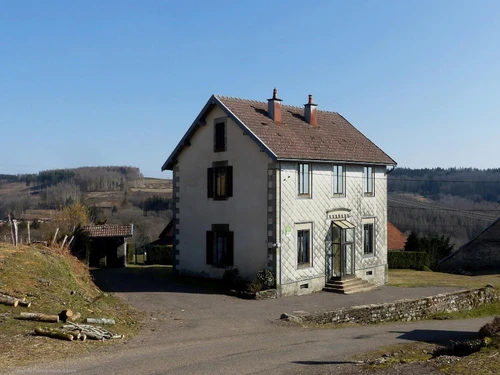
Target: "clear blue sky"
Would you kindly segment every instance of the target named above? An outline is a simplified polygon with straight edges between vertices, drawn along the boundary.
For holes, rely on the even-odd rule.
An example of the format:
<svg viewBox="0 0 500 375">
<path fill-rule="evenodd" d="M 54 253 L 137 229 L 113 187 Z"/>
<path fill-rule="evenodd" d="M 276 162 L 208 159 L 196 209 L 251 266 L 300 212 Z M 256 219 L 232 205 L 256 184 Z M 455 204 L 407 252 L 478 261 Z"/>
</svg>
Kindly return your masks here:
<svg viewBox="0 0 500 375">
<path fill-rule="evenodd" d="M 311 92 L 320 108 L 339 112 L 398 162 L 400 167 L 469 166 L 482 168 L 499 167 L 500 125 L 500 1 L 423 0 L 285 1 L 126 1 L 122 0 L 0 1 L 0 173 L 27 173 L 47 169 L 97 165 L 130 165 L 140 167 L 146 176 L 169 177 L 159 169 L 212 93 L 265 101 L 276 86 L 285 104 L 302 105 Z"/>
</svg>

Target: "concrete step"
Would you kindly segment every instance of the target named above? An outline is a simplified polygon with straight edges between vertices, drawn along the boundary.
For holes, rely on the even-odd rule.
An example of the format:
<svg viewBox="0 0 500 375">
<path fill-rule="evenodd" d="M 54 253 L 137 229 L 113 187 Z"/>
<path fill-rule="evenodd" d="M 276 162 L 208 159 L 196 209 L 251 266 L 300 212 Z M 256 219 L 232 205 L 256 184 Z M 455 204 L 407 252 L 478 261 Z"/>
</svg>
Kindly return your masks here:
<svg viewBox="0 0 500 375">
<path fill-rule="evenodd" d="M 366 281 L 359 278 L 349 278 L 351 279 L 339 280 L 331 280 L 327 283 L 323 289 L 324 291 L 342 294 L 350 294 L 363 292 L 367 292 L 372 290 L 377 289 L 377 286 L 373 285 Z"/>
</svg>

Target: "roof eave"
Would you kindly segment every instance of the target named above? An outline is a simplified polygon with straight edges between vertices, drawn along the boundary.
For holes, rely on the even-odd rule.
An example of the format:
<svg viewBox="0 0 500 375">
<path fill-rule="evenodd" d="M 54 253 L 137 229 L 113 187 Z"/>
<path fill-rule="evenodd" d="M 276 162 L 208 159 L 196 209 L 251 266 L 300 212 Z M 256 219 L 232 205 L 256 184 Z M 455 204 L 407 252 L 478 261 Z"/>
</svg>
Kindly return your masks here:
<svg viewBox="0 0 500 375">
<path fill-rule="evenodd" d="M 191 125 L 178 144 L 162 166 L 161 169 L 162 172 L 166 170 L 173 170 L 174 162 L 177 155 L 181 152 L 184 147 L 186 143 L 199 126 L 204 125 L 202 120 L 206 113 L 212 106 L 216 104 L 214 95 L 212 95 L 207 102 L 201 111 Z"/>
<path fill-rule="evenodd" d="M 241 129 L 270 157 L 276 161 L 277 157 L 272 150 L 249 129 L 230 109 L 225 106 L 223 102 L 214 95 L 212 95 L 187 131 L 168 158 L 162 166 L 160 171 L 172 170 L 175 164 L 175 160 L 191 137 L 198 128 L 200 126 L 205 125 L 204 118 L 209 110 L 215 105 L 218 105 L 228 117 L 232 119 L 236 124 Z"/>
<path fill-rule="evenodd" d="M 344 160 L 322 159 L 309 159 L 295 158 L 291 158 L 287 157 L 283 158 L 278 157 L 276 161 L 302 162 L 328 163 L 351 164 L 363 164 L 367 165 L 388 166 L 392 166 L 396 167 L 397 163 L 391 159 L 393 163 L 385 162 L 378 162 L 358 160 L 358 161 L 348 160 Z"/>
</svg>

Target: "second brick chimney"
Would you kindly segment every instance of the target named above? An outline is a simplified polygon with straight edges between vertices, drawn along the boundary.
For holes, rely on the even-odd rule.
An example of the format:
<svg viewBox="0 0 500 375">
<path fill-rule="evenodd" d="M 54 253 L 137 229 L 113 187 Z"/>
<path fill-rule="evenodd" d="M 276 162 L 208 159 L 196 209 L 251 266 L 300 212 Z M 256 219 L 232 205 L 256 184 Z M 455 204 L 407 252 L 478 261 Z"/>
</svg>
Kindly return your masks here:
<svg viewBox="0 0 500 375">
<path fill-rule="evenodd" d="M 304 110 L 304 117 L 306 122 L 313 126 L 317 126 L 317 104 L 313 104 L 313 98 L 312 94 L 309 94 L 308 101 L 308 103 L 304 105 L 305 109 Z"/>
<path fill-rule="evenodd" d="M 278 89 L 274 88 L 273 93 L 273 97 L 270 99 L 268 99 L 268 115 L 270 119 L 271 119 L 275 122 L 281 123 L 282 122 L 282 118 L 281 99 L 278 99 L 277 94 L 277 90 Z"/>
</svg>

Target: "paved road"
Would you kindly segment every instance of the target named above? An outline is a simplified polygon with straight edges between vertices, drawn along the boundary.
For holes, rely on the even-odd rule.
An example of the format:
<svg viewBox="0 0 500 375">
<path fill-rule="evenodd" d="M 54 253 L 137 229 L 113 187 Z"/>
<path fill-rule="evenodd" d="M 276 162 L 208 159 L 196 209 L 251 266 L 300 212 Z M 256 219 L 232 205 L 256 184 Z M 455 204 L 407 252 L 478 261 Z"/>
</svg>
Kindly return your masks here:
<svg viewBox="0 0 500 375">
<path fill-rule="evenodd" d="M 104 289 L 115 292 L 121 298 L 146 311 L 146 322 L 144 332 L 123 346 L 106 348 L 103 352 L 61 362 L 34 366 L 14 372 L 62 373 L 66 370 L 84 374 L 104 374 L 108 373 L 131 374 L 286 374 L 292 373 L 321 374 L 341 374 L 359 370 L 349 360 L 352 355 L 386 345 L 412 341 L 445 341 L 474 337 L 479 327 L 489 319 L 391 324 L 341 329 L 303 329 L 279 320 L 280 313 L 298 311 L 316 311 L 348 306 L 430 295 L 451 290 L 450 288 L 385 288 L 371 293 L 346 296 L 323 293 L 305 296 L 261 301 L 247 301 L 220 294 L 213 288 L 203 288 L 162 278 L 155 270 L 147 269 L 143 273 L 112 270 L 98 274 L 97 279 Z"/>
</svg>

